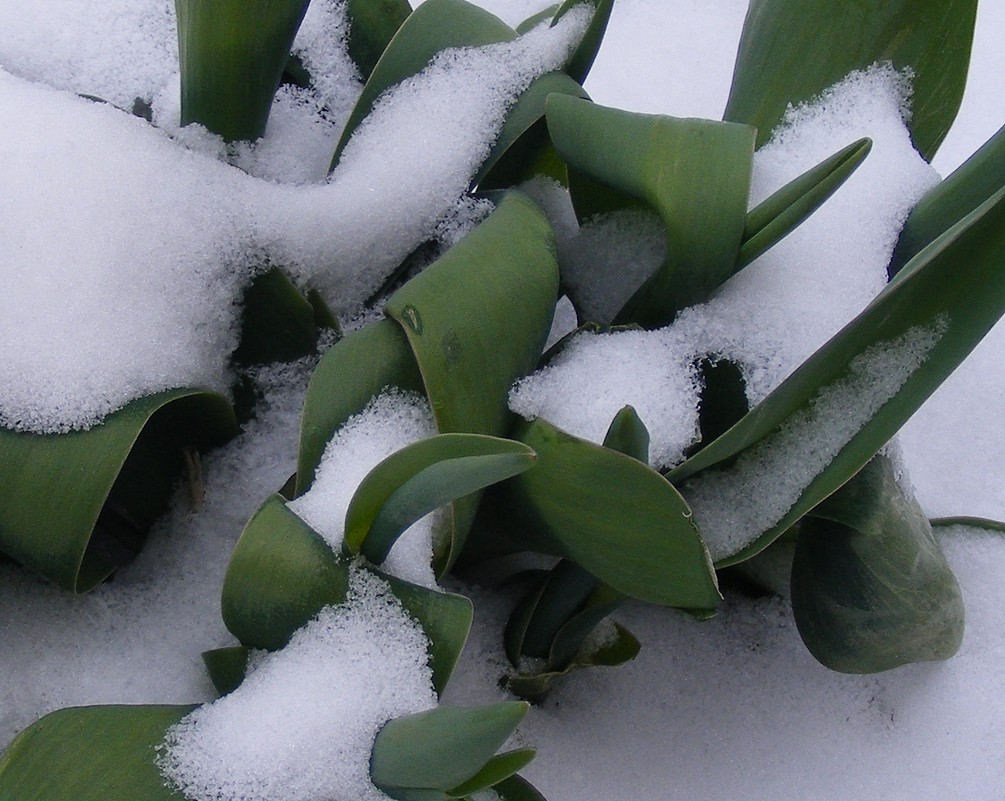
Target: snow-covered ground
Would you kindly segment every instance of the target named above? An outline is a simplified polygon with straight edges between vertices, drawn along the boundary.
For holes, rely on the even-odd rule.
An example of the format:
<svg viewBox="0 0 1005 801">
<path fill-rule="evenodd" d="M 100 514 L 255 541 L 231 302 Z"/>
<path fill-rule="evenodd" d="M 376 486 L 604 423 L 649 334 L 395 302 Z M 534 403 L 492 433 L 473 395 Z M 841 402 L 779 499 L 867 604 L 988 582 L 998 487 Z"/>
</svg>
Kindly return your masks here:
<svg viewBox="0 0 1005 801">
<path fill-rule="evenodd" d="M 385 247 L 390 264 L 428 236 L 463 230 L 471 213 L 460 195 L 501 110 L 516 87 L 561 58 L 574 25 L 496 54 L 489 77 L 477 57 L 433 90 L 464 101 L 457 116 L 438 118 L 408 104 L 428 90 L 420 82 L 384 108 L 383 127 L 365 128 L 329 184 L 323 184 L 329 153 L 360 86 L 343 61 L 332 60 L 325 97 L 285 94 L 278 99 L 265 141 L 235 157 L 251 177 L 221 166 L 213 138 L 181 132 L 191 151 L 116 111 L 71 97 L 71 91 L 97 95 L 127 108 L 137 96 L 153 99 L 155 120 L 171 131 L 177 90 L 173 5 L 169 0 L 61 0 L 38 7 L 0 0 L 0 421 L 48 431 L 87 424 L 133 394 L 183 379 L 226 386 L 226 366 L 220 363 L 234 337 L 233 308 L 206 303 L 232 293 L 265 252 L 315 278 L 326 264 Z M 754 602 L 728 595 L 717 618 L 701 623 L 662 609 L 630 604 L 617 615 L 642 641 L 642 654 L 627 666 L 576 673 L 528 715 L 517 737 L 538 748 L 538 759 L 524 772 L 551 801 L 590 801 L 625 796 L 670 799 L 1000 799 L 1005 793 L 1005 732 L 1004 537 L 974 530 L 948 529 L 942 540 L 964 594 L 968 620 L 962 651 L 949 662 L 911 666 L 864 678 L 833 673 L 817 664 L 802 645 L 785 598 Z M 161 523 L 138 561 L 86 597 L 67 596 L 8 563 L 0 564 L 0 748 L 33 719 L 58 707 L 96 703 L 188 703 L 214 698 L 198 654 L 233 642 L 219 618 L 219 591 L 230 552 L 247 518 L 295 469 L 298 417 L 310 362 L 263 372 L 266 406 L 242 435 L 206 461 L 206 507 L 195 513 L 180 505 Z M 746 3 L 741 0 L 617 0 L 606 41 L 586 86 L 599 103 L 640 111 L 718 118 L 724 105 Z M 930 516 L 975 515 L 1005 520 L 1005 372 L 1001 365 L 1005 326 L 1000 324 L 903 430 L 900 441 L 919 498 Z M 961 114 L 933 166 L 945 176 L 1005 122 L 1000 86 L 1005 0 L 981 0 L 970 80 Z M 476 626 L 445 700 L 465 704 L 501 699 L 501 631 L 507 599 L 477 588 L 461 588 L 476 600 Z M 828 320 L 791 354 L 754 318 L 746 323 L 764 342 L 743 342 L 763 394 L 841 323 Z M 150 365 L 144 340 L 123 334 L 127 322 L 149 332 L 149 344 L 173 343 L 163 365 L 134 374 L 96 374 L 87 366 Z M 880 172 L 848 194 L 878 203 L 868 217 L 898 220 L 905 197 L 876 197 L 892 180 Z M 367 152 L 418 113 L 423 117 L 394 144 L 396 156 L 375 176 Z M 548 0 L 480 0 L 512 25 L 549 4 Z M 337 16 L 338 3 L 317 1 L 299 48 L 309 55 L 326 13 Z M 122 284 L 122 316 L 101 318 L 105 299 L 78 293 Z M 106 266 L 128 261 L 139 236 L 150 257 L 125 281 Z M 876 289 L 865 272 L 842 299 L 850 316 Z M 328 288 L 358 301 L 380 282 L 378 276 Z M 912 183 L 895 185 L 915 196 L 934 178 L 915 163 Z M 764 152 L 759 157 L 766 187 L 785 178 Z M 831 246 L 834 268 L 853 245 L 840 236 Z M 487 81 L 476 93 L 458 94 L 472 71 Z M 74 257 L 73 269 L 46 273 L 36 267 Z M 879 222 L 869 252 L 890 247 Z M 154 313 L 148 301 L 168 293 L 173 300 Z M 46 326 L 47 313 L 65 320 L 61 334 Z M 667 444 L 665 463 L 673 461 L 686 442 Z M 708 332 L 714 308 L 690 328 Z M 841 131 L 842 145 L 863 134 L 855 127 Z M 878 107 L 867 107 L 863 124 L 880 121 Z M 885 164 L 879 132 L 873 162 Z M 460 123 L 475 116 L 483 122 L 476 132 Z M 846 233 L 846 218 L 832 217 L 830 226 Z M 759 358 L 781 373 L 757 373 Z M 824 216 L 813 247 L 827 235 Z M 798 237 L 784 251 L 798 256 Z M 716 303 L 729 310 L 728 291 Z"/>
</svg>

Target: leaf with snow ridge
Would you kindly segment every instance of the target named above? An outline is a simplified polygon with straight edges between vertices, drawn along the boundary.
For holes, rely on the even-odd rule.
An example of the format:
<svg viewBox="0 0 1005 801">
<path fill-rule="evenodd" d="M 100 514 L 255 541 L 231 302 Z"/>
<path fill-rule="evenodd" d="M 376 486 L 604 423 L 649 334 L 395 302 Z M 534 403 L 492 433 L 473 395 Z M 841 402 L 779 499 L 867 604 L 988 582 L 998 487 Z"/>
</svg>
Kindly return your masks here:
<svg viewBox="0 0 1005 801">
<path fill-rule="evenodd" d="M 274 96 L 279 85 L 294 39 L 308 7 L 309 0 L 175 0 L 178 25 L 179 58 L 182 88 L 181 101 L 181 124 L 199 123 L 228 141 L 256 140 L 264 134 Z"/>
<path fill-rule="evenodd" d="M 962 98 L 970 56 L 978 0 L 790 0 L 753 0 L 748 10 L 738 50 L 731 89 L 724 117 L 728 121 L 750 124 L 758 128 L 758 145 L 765 143 L 789 106 L 807 102 L 854 70 L 865 69 L 878 62 L 891 62 L 898 71 L 909 67 L 913 74 L 912 114 L 908 122 L 914 144 L 927 161 L 931 161 L 954 120 Z"/>
<path fill-rule="evenodd" d="M 0 430 L 0 550 L 65 589 L 83 593 L 137 555 L 152 524 L 166 511 L 176 483 L 196 457 L 191 446 L 203 451 L 221 444 L 238 432 L 232 408 L 220 395 L 189 389 L 177 389 L 134 400 L 90 429 L 57 434 L 41 434 Z M 193 483 L 194 493 L 202 489 Z"/>
<path fill-rule="evenodd" d="M 752 533 L 750 542 L 717 560 L 721 567 L 753 556 L 859 471 L 954 370 L 1005 312 L 1005 272 L 1000 268 L 1005 255 L 1005 189 L 1001 190 L 923 249 L 869 305 L 770 394 L 724 434 L 668 473 L 667 478 L 691 496 L 684 482 L 689 479 L 705 480 L 708 471 L 727 468 L 736 458 L 814 407 L 823 392 L 851 379 L 856 361 L 874 347 L 883 347 L 916 332 L 928 332 L 935 340 L 923 361 L 862 425 L 804 488 L 781 518 L 761 531 Z"/>
<path fill-rule="evenodd" d="M 391 40 L 412 11 L 407 0 L 347 0 L 347 13 L 350 21 L 348 41 L 348 52 L 350 57 L 357 66 L 364 79 L 368 79 Z"/>
<path fill-rule="evenodd" d="M 347 143 L 359 125 L 371 111 L 376 100 L 385 90 L 422 71 L 439 52 L 448 48 L 461 47 L 474 47 L 510 41 L 516 37 L 516 32 L 492 14 L 464 0 L 427 0 L 412 12 L 395 33 L 377 62 L 346 124 L 332 160 L 331 169 L 335 168 Z"/>
<path fill-rule="evenodd" d="M 0 762 L 0 796 L 6 801 L 183 801 L 183 796 L 167 786 L 155 763 L 156 749 L 163 741 L 167 730 L 193 710 L 193 706 L 95 706 L 62 709 L 45 716 L 24 730 L 12 743 Z"/>
<path fill-rule="evenodd" d="M 801 521 L 792 568 L 791 595 L 794 618 L 805 645 L 818 661 L 833 670 L 850 673 L 874 673 L 912 662 L 949 659 L 959 649 L 964 629 L 964 609 L 960 588 L 917 500 L 896 481 L 893 462 L 881 454 Z"/>
<path fill-rule="evenodd" d="M 247 524 L 234 550 L 224 581 L 221 606 L 225 625 L 244 645 L 271 650 L 283 648 L 297 629 L 304 625 L 324 607 L 344 601 L 349 583 L 349 560 L 334 553 L 319 535 L 286 506 L 285 499 L 275 494 L 268 499 Z M 430 643 L 430 660 L 435 688 L 441 693 L 466 641 L 472 618 L 472 603 L 463 596 L 435 591 L 374 571 L 386 582 L 405 608 L 422 626 Z"/>
</svg>

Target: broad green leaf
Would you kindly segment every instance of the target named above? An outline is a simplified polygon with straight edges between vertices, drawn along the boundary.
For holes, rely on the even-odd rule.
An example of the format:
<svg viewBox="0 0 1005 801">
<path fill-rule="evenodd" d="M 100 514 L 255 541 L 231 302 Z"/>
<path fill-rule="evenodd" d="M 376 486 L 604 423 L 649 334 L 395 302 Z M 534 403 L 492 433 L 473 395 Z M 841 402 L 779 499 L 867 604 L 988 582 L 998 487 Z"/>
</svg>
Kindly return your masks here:
<svg viewBox="0 0 1005 801">
<path fill-rule="evenodd" d="M 650 328 L 668 324 L 682 308 L 703 301 L 733 273 L 745 226 L 755 131 L 747 126 L 701 120 L 639 114 L 608 108 L 563 95 L 551 95 L 547 102 L 548 128 L 557 151 L 571 168 L 620 193 L 644 202 L 659 214 L 666 230 L 668 250 L 664 264 L 642 285 L 614 320 L 618 323 L 635 322 Z"/>
<path fill-rule="evenodd" d="M 710 469 L 729 470 L 732 460 L 766 440 L 799 420 L 813 420 L 814 410 L 829 392 L 849 393 L 858 398 L 871 391 L 881 393 L 877 409 L 861 412 L 866 419 L 836 447 L 835 456 L 801 489 L 787 512 L 744 547 L 720 561 L 724 566 L 754 555 L 858 472 L 963 360 L 1005 311 L 1005 270 L 1000 269 L 1005 253 L 1005 190 L 1001 190 L 920 252 L 868 307 L 802 365 L 772 393 L 719 438 L 667 474 L 670 481 L 690 492 L 682 482 Z M 912 340 L 929 347 L 923 361 L 905 377 L 894 378 L 901 362 L 881 363 L 882 352 L 910 346 Z M 809 430 L 795 439 L 804 443 L 822 435 Z M 853 406 L 842 410 L 844 420 L 855 410 Z M 824 420 L 820 425 L 833 426 L 835 421 Z"/>
<path fill-rule="evenodd" d="M 841 150 L 781 188 L 748 213 L 741 246 L 735 269 L 737 271 L 751 262 L 787 235 L 805 220 L 839 188 L 864 160 L 872 148 L 872 140 L 863 138 Z"/>
<path fill-rule="evenodd" d="M 7 801 L 184 801 L 184 797 L 167 786 L 155 763 L 156 749 L 163 741 L 167 730 L 193 710 L 193 706 L 95 706 L 62 709 L 44 717 L 30 726 L 15 739 L 0 762 L 0 797 Z"/>
<path fill-rule="evenodd" d="M 854 70 L 862 70 L 878 62 L 891 62 L 897 70 L 910 69 L 913 75 L 912 115 L 908 122 L 916 148 L 930 162 L 954 120 L 962 98 L 970 56 L 977 0 L 890 0 L 864 3 L 859 0 L 753 0 L 748 10 L 738 52 L 724 120 L 749 124 L 758 128 L 758 146 L 766 142 L 788 106 L 809 101 Z"/>
<path fill-rule="evenodd" d="M 604 440 L 604 447 L 618 451 L 634 458 L 643 463 L 648 465 L 649 457 L 650 433 L 632 405 L 626 405 L 617 414 L 609 427 Z"/>
<path fill-rule="evenodd" d="M 878 455 L 845 485 L 816 508 L 801 524 L 792 568 L 791 595 L 794 618 L 805 645 L 819 662 L 832 669 L 848 673 L 874 673 L 912 662 L 947 659 L 957 652 L 963 637 L 964 609 L 960 588 L 917 501 L 897 483 L 891 460 Z"/>
<path fill-rule="evenodd" d="M 437 508 L 530 468 L 536 457 L 531 449 L 514 441 L 474 434 L 442 434 L 416 442 L 394 453 L 375 467 L 361 482 L 348 506 L 345 528 L 345 543 L 353 554 L 362 552 L 372 564 L 381 564 L 400 535 L 412 524 Z"/>
<path fill-rule="evenodd" d="M 372 109 L 375 101 L 386 90 L 423 70 L 436 55 L 447 48 L 474 47 L 512 40 L 516 35 L 512 29 L 492 14 L 464 0 L 427 0 L 412 12 L 396 32 L 377 62 L 346 124 L 332 160 L 331 169 L 336 166 L 345 147 L 354 132 Z"/>
<path fill-rule="evenodd" d="M 713 609 L 720 600 L 710 560 L 683 498 L 660 474 L 627 455 L 573 437 L 541 420 L 518 425 L 515 435 L 539 454 L 535 468 L 499 486 L 506 491 L 513 533 L 524 538 L 531 549 L 551 551 L 574 561 L 607 585 L 629 596 L 659 604 L 692 609 Z"/>
<path fill-rule="evenodd" d="M 380 58 L 395 34 L 408 17 L 412 10 L 407 0 L 347 0 L 347 11 L 349 19 L 348 54 L 359 69 L 364 80 L 369 78 Z M 332 42 L 331 47 L 337 47 L 338 43 Z"/>
<path fill-rule="evenodd" d="M 555 71 L 543 75 L 535 79 L 510 110 L 488 156 L 472 180 L 472 185 L 484 191 L 514 186 L 551 169 L 552 160 L 556 161 L 544 118 L 546 101 L 549 95 L 557 93 L 583 98 L 588 97 L 582 86 L 563 72 Z"/>
<path fill-rule="evenodd" d="M 221 444 L 237 433 L 233 411 L 223 397 L 207 392 L 179 388 L 132 401 L 89 430 L 44 435 L 0 430 L 0 550 L 65 589 L 82 592 L 91 588 L 138 554 L 152 525 L 167 509 L 178 479 L 188 475 L 194 500 L 202 499 L 198 473 L 198 452 Z"/>
<path fill-rule="evenodd" d="M 553 236 L 547 220 L 535 204 L 519 193 L 507 193 L 492 214 L 455 246 L 400 289 L 387 302 L 385 312 L 400 323 L 415 356 L 439 431 L 505 436 L 513 418 L 506 405 L 510 386 L 535 368 L 549 332 L 558 294 L 558 273 Z M 464 545 L 478 499 L 472 496 L 453 504 L 454 528 L 449 550 L 438 573 L 453 564 Z"/>
<path fill-rule="evenodd" d="M 313 373 L 306 395 L 301 425 L 296 494 L 301 495 L 309 488 L 328 441 L 350 417 L 361 412 L 374 397 L 389 386 L 423 393 L 423 383 L 407 340 L 397 324 L 389 320 L 382 320 L 365 327 L 341 340 L 324 354 Z"/>
<path fill-rule="evenodd" d="M 319 332 L 315 317 L 315 308 L 280 269 L 272 268 L 253 279 L 244 294 L 239 345 L 233 355 L 234 362 L 241 365 L 250 365 L 292 361 L 315 352 Z"/>
<path fill-rule="evenodd" d="M 900 234 L 888 271 L 891 277 L 897 274 L 917 253 L 979 206 L 1005 185 L 1005 127 L 1003 127 L 963 164 L 924 196 L 911 212 Z"/>
<path fill-rule="evenodd" d="M 325 606 L 343 602 L 348 588 L 349 560 L 334 553 L 314 531 L 287 507 L 283 498 L 277 495 L 268 499 L 248 523 L 235 549 L 225 577 L 222 598 L 222 612 L 225 625 L 244 645 L 272 650 L 282 649 L 296 630 L 308 622 Z M 443 593 L 417 586 L 374 570 L 387 583 L 404 607 L 422 626 L 430 642 L 430 662 L 437 691 L 442 692 L 464 645 L 472 618 L 471 602 L 462 596 Z"/>
<path fill-rule="evenodd" d="M 391 720 L 378 732 L 372 750 L 370 764 L 371 779 L 376 786 L 393 798 L 403 798 L 399 791 L 412 789 L 449 791 L 466 783 L 486 766 L 526 714 L 527 704 L 520 702 L 504 702 L 485 706 L 469 708 L 442 706 Z"/>
<path fill-rule="evenodd" d="M 575 671 L 599 666 L 612 667 L 618 666 L 635 658 L 640 650 L 640 643 L 629 631 L 619 624 L 613 622 L 614 636 L 609 642 L 605 642 L 595 649 L 580 652 L 565 667 L 536 673 L 511 675 L 506 678 L 505 685 L 510 692 L 532 702 L 539 702 L 547 696 L 555 682 Z"/>
<path fill-rule="evenodd" d="M 536 754 L 535 749 L 519 749 L 495 756 L 473 777 L 461 785 L 448 791 L 448 795 L 452 798 L 464 798 L 475 793 L 495 787 L 500 782 L 512 776 L 532 761 Z"/>
<path fill-rule="evenodd" d="M 232 646 L 203 652 L 202 658 L 215 689 L 220 696 L 228 694 L 237 688 L 244 680 L 251 649 L 245 646 Z"/>
<path fill-rule="evenodd" d="M 274 95 L 278 87 L 292 44 L 310 0 L 175 0 L 177 18 L 181 83 L 181 124 L 199 123 L 228 141 L 259 139 L 264 133 Z"/>
</svg>

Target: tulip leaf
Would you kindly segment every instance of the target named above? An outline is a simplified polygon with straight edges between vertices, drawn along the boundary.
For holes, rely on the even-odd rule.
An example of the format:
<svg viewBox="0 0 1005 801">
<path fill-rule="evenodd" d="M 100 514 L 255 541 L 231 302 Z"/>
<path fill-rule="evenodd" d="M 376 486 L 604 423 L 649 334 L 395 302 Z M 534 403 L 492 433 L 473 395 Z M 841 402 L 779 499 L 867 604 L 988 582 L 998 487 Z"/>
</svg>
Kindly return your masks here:
<svg viewBox="0 0 1005 801">
<path fill-rule="evenodd" d="M 492 788 L 494 793 L 503 801 L 546 801 L 545 797 L 529 782 L 517 774 L 504 780 Z"/>
<path fill-rule="evenodd" d="M 408 17 L 412 10 L 407 0 L 348 0 L 346 7 L 350 23 L 348 42 L 348 52 L 351 59 L 358 67 L 363 78 L 368 80 L 378 61 L 395 34 Z"/>
<path fill-rule="evenodd" d="M 220 696 L 228 694 L 239 687 L 246 675 L 248 660 L 252 650 L 245 646 L 232 646 L 207 651 L 202 654 L 203 661 L 215 689 Z"/>
<path fill-rule="evenodd" d="M 493 788 L 500 782 L 512 776 L 532 761 L 536 754 L 535 749 L 525 748 L 511 751 L 492 757 L 476 775 L 462 784 L 448 791 L 447 795 L 453 798 L 464 798 L 478 792 Z"/>
<path fill-rule="evenodd" d="M 580 85 L 586 80 L 603 40 L 615 0 L 566 0 L 555 14 L 552 23 L 553 27 L 566 13 L 588 1 L 594 6 L 594 11 L 586 32 L 565 66 L 565 72 Z"/>
<path fill-rule="evenodd" d="M 850 673 L 874 673 L 912 662 L 947 659 L 957 652 L 963 637 L 964 609 L 959 586 L 917 501 L 896 480 L 892 460 L 880 454 L 810 514 L 800 526 L 792 569 L 791 594 L 794 618 L 804 643 L 817 660 L 833 670 Z"/>
<path fill-rule="evenodd" d="M 178 480 L 189 472 L 191 492 L 202 498 L 197 474 L 198 452 L 221 444 L 238 432 L 232 408 L 222 397 L 205 391 L 177 389 L 134 400 L 90 429 L 58 434 L 39 434 L 0 430 L 0 550 L 65 589 L 83 593 L 137 555 L 151 526 L 166 510 Z"/>
<path fill-rule="evenodd" d="M 255 365 L 276 362 L 288 362 L 313 353 L 316 348 L 319 331 L 314 307 L 279 268 L 272 268 L 254 278 L 244 293 L 240 343 L 233 355 L 234 362 L 241 365 Z"/>
<path fill-rule="evenodd" d="M 748 126 L 702 120 L 633 113 L 604 107 L 564 95 L 551 95 L 547 102 L 547 121 L 553 144 L 570 168 L 621 194 L 645 203 L 658 213 L 666 230 L 668 252 L 664 262 L 635 293 L 614 320 L 620 324 L 634 322 L 650 328 L 668 324 L 682 308 L 703 301 L 733 273 L 746 219 L 755 131 Z"/>
<path fill-rule="evenodd" d="M 414 352 L 439 431 L 505 436 L 513 418 L 506 405 L 510 386 L 535 368 L 550 329 L 558 293 L 558 270 L 551 227 L 537 206 L 520 193 L 508 193 L 489 217 L 433 264 L 398 290 L 386 303 L 385 312 L 400 323 Z M 438 573 L 454 563 L 463 547 L 478 500 L 475 495 L 453 504 L 454 530 L 447 558 Z"/>
<path fill-rule="evenodd" d="M 524 471 L 533 465 L 535 455 L 531 449 L 519 442 L 474 434 L 443 434 L 412 443 L 383 460 L 361 482 L 348 507 L 345 528 L 345 542 L 352 553 L 363 553 L 372 564 L 381 564 L 398 538 L 410 525 L 441 506 Z"/>
<path fill-rule="evenodd" d="M 314 371 L 307 391 L 302 419 L 296 488 L 296 495 L 301 495 L 309 488 L 328 442 L 350 417 L 359 413 L 388 386 L 423 393 L 422 379 L 407 341 L 399 326 L 389 320 L 382 320 L 365 327 L 339 341 L 324 354 Z"/>
<path fill-rule="evenodd" d="M 553 641 L 560 630 L 584 605 L 597 584 L 596 578 L 571 561 L 562 559 L 549 573 L 541 588 L 533 592 L 535 599 L 532 612 L 523 631 L 518 653 L 532 658 L 547 659 L 551 651 Z"/>
<path fill-rule="evenodd" d="M 181 124 L 199 123 L 228 141 L 257 140 L 264 133 L 275 93 L 279 85 L 295 37 L 310 0 L 175 0 L 177 19 L 181 84 Z"/>
<path fill-rule="evenodd" d="M 930 162 L 956 117 L 966 81 L 977 5 L 977 0 L 893 0 L 863 4 L 857 0 L 754 0 L 747 11 L 724 120 L 749 124 L 758 128 L 758 146 L 766 142 L 789 106 L 809 101 L 854 70 L 862 70 L 878 62 L 891 62 L 897 70 L 909 69 L 913 76 L 912 113 L 908 123 L 916 149 Z"/>
<path fill-rule="evenodd" d="M 694 487 L 680 484 L 687 479 L 735 481 L 741 462 L 730 466 L 738 457 L 751 467 L 779 442 L 787 442 L 778 456 L 791 465 L 797 448 L 818 436 L 811 429 L 792 437 L 793 427 L 813 420 L 828 394 L 855 397 L 861 419 L 852 424 L 854 404 L 840 403 L 842 438 L 829 446 L 832 452 L 795 493 L 791 506 L 777 521 L 749 533 L 749 543 L 718 559 L 721 567 L 752 556 L 857 473 L 963 360 L 1005 311 L 1005 273 L 1000 267 L 1005 248 L 1005 192 L 1004 188 L 922 250 L 870 305 L 728 431 L 667 474 L 691 498 Z M 822 418 L 813 424 L 830 431 L 837 421 Z M 919 363 L 911 364 L 910 353 L 924 344 Z M 756 479 L 747 494 L 759 494 Z M 898 348 L 906 348 L 904 357 L 897 356 Z"/>
<path fill-rule="evenodd" d="M 741 246 L 735 269 L 737 271 L 751 262 L 787 235 L 805 220 L 833 194 L 862 163 L 870 151 L 872 143 L 870 139 L 864 138 L 849 145 L 781 188 L 748 213 Z"/>
<path fill-rule="evenodd" d="M 604 447 L 618 451 L 634 458 L 643 463 L 648 465 L 649 457 L 650 434 L 647 428 L 635 410 L 631 405 L 626 405 L 617 414 L 609 427 L 604 440 Z"/>
<path fill-rule="evenodd" d="M 370 764 L 371 779 L 375 786 L 393 798 L 409 798 L 400 791 L 417 790 L 437 790 L 445 793 L 471 780 L 486 766 L 526 714 L 527 704 L 520 702 L 505 702 L 485 706 L 469 708 L 442 706 L 391 720 L 377 733 L 372 750 Z"/>
<path fill-rule="evenodd" d="M 421 72 L 438 53 L 449 48 L 474 47 L 512 40 L 516 35 L 512 29 L 492 14 L 464 0 L 427 0 L 415 9 L 399 27 L 376 63 L 346 124 L 332 160 L 331 169 L 335 168 L 347 143 L 359 125 L 371 111 L 376 100 L 387 89 Z"/>
<path fill-rule="evenodd" d="M 963 164 L 924 196 L 911 212 L 900 234 L 888 271 L 891 277 L 897 274 L 912 258 L 944 232 L 956 224 L 1005 185 L 1005 127 L 1003 127 Z"/>
<path fill-rule="evenodd" d="M 45 716 L 23 731 L 10 746 L 0 762 L 0 796 L 6 801 L 176 801 L 184 801 L 184 796 L 167 786 L 155 762 L 156 749 L 163 741 L 167 730 L 193 710 L 193 706 L 94 706 L 62 709 Z"/>
<path fill-rule="evenodd" d="M 1005 521 L 996 520 L 985 518 L 969 516 L 955 516 L 951 517 L 932 518 L 929 523 L 935 528 L 943 528 L 955 526 L 963 526 L 983 529 L 1001 533 L 1005 533 Z"/>
<path fill-rule="evenodd" d="M 519 424 L 514 435 L 538 453 L 536 467 L 499 486 L 507 493 L 504 508 L 510 509 L 509 525 L 515 536 L 526 538 L 534 550 L 543 549 L 572 560 L 607 585 L 628 596 L 668 606 L 705 610 L 714 608 L 720 598 L 708 554 L 682 497 L 660 474 L 634 458 L 568 435 L 542 420 Z"/>
<path fill-rule="evenodd" d="M 265 502 L 248 523 L 235 549 L 225 577 L 222 598 L 222 610 L 225 625 L 244 645 L 272 650 L 282 649 L 296 630 L 308 622 L 324 607 L 344 602 L 349 582 L 349 560 L 334 553 L 320 536 L 287 507 L 282 496 L 274 495 Z M 467 598 L 417 586 L 375 570 L 376 574 L 386 581 L 403 606 L 422 626 L 430 642 L 430 662 L 437 691 L 442 691 L 464 645 L 472 618 L 472 606 Z"/>
</svg>

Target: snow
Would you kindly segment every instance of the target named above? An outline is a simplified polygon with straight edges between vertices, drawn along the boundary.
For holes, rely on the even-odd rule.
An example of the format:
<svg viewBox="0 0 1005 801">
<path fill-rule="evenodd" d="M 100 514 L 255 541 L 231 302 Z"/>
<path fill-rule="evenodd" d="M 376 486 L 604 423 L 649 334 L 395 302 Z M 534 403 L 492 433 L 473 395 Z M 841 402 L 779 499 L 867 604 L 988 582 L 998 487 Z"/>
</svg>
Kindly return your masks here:
<svg viewBox="0 0 1005 801">
<path fill-rule="evenodd" d="M 437 433 L 431 409 L 426 398 L 415 393 L 396 390 L 386 390 L 370 402 L 364 410 L 350 418 L 335 434 L 327 445 L 310 490 L 287 505 L 324 538 L 334 552 L 340 553 L 343 545 L 345 519 L 349 504 L 359 485 L 370 471 L 391 454 L 412 443 Z M 404 532 L 392 548 L 382 567 L 392 575 L 428 587 L 436 587 L 436 580 L 431 567 L 435 529 L 442 523 L 441 515 L 434 511 L 415 523 Z"/>
<path fill-rule="evenodd" d="M 319 91 L 283 89 L 265 138 L 254 146 L 222 153 L 218 141 L 171 127 L 177 97 L 173 4 L 159 0 L 55 1 L 23 7 L 0 1 L 0 416 L 4 424 L 46 431 L 88 425 L 132 396 L 181 382 L 226 389 L 238 291 L 268 256 L 318 284 L 348 318 L 395 264 L 421 240 L 457 238 L 482 213 L 463 197 L 474 165 L 517 86 L 561 60 L 583 18 L 495 50 L 454 54 L 388 99 L 326 179 L 328 155 L 359 85 L 342 60 L 321 69 L 334 79 Z M 617 616 L 644 644 L 638 659 L 620 668 L 583 671 L 567 678 L 517 733 L 539 756 L 525 772 L 552 801 L 590 801 L 632 795 L 672 799 L 999 799 L 1005 791 L 1001 535 L 955 529 L 941 535 L 951 565 L 959 578 L 969 620 L 961 653 L 946 663 L 911 665 L 875 677 L 836 675 L 815 663 L 800 641 L 784 596 L 755 600 L 729 594 L 718 617 L 704 623 L 664 610 L 629 603 Z M 203 465 L 207 491 L 205 509 L 190 511 L 179 498 L 137 562 L 84 598 L 64 595 L 9 563 L 0 564 L 0 748 L 33 719 L 58 707 L 88 703 L 186 703 L 212 699 L 198 653 L 232 642 L 218 615 L 223 571 L 242 525 L 295 468 L 296 426 L 309 363 L 261 376 L 268 403 L 242 435 Z M 842 104 L 801 120 L 762 152 L 755 163 L 755 199 L 863 134 L 876 140 L 873 154 L 817 218 L 742 273 L 702 310 L 685 312 L 670 330 L 691 350 L 729 354 L 741 364 L 752 401 L 763 395 L 873 295 L 882 277 L 876 270 L 909 206 L 932 183 L 933 174 L 904 148 L 897 77 L 871 70 L 843 97 L 856 97 L 858 123 L 836 124 Z M 610 29 L 586 89 L 600 103 L 647 112 L 716 117 L 721 113 L 746 4 L 742 0 L 617 0 Z M 287 762 L 239 722 L 267 696 L 281 703 L 295 684 L 282 664 L 346 659 L 347 652 L 384 643 L 412 663 L 410 697 L 353 726 L 326 725 L 314 736 L 295 719 L 305 749 L 343 746 L 325 738 L 346 734 L 353 758 L 332 760 L 353 772 L 349 798 L 369 798 L 362 755 L 380 718 L 435 704 L 419 655 L 422 635 L 388 603 L 344 607 L 324 614 L 294 647 L 267 659 L 242 691 L 257 698 L 206 708 L 178 735 L 177 743 L 198 742 L 202 731 L 238 725 L 250 749 L 270 748 L 244 775 L 213 773 L 229 763 L 179 778 L 195 799 L 230 783 L 272 794 L 274 777 L 255 773 L 257 763 L 273 762 L 295 776 L 284 792 L 330 779 Z M 1005 401 L 1005 325 L 999 325 L 904 429 L 906 466 L 929 515 L 975 514 L 1005 519 L 1001 410 Z M 1001 108 L 999 30 L 1005 24 L 1005 1 L 981 0 L 973 68 L 958 126 L 953 129 L 934 166 L 944 175 L 1005 122 Z M 450 703 L 487 702 L 505 697 L 496 680 L 506 668 L 499 635 L 512 599 L 503 592 L 464 588 L 476 601 L 476 626 L 444 700 Z M 604 394 L 640 383 L 614 363 L 591 423 L 565 422 L 587 436 L 600 439 L 619 405 Z M 561 261 L 592 247 L 551 187 L 553 218 L 564 218 L 558 232 Z M 137 96 L 152 101 L 160 131 L 107 106 L 76 99 L 69 92 L 99 95 L 128 110 Z M 676 460 L 694 432 L 692 403 L 681 404 L 678 429 L 662 434 L 664 460 Z M 480 0 L 513 25 L 550 3 L 541 0 Z M 676 404 L 649 386 L 639 393 L 640 416 L 655 431 L 663 411 L 644 411 L 643 403 Z M 591 357 L 617 363 L 605 349 L 614 337 L 585 337 L 566 353 L 595 348 Z M 308 669 L 302 677 L 312 698 L 342 690 Z M 654 353 L 668 331 L 625 338 L 640 353 Z M 763 314 L 730 321 L 740 308 L 733 299 L 756 297 Z M 311 634 L 348 644 L 312 654 Z M 338 37 L 338 2 L 320 7 Z M 567 300 L 553 339 L 573 326 Z M 824 254 L 804 263 L 804 235 Z M 479 130 L 458 130 L 458 121 L 477 117 Z M 574 380 L 578 396 L 602 382 Z M 380 638 L 393 619 L 393 642 Z"/>
</svg>

